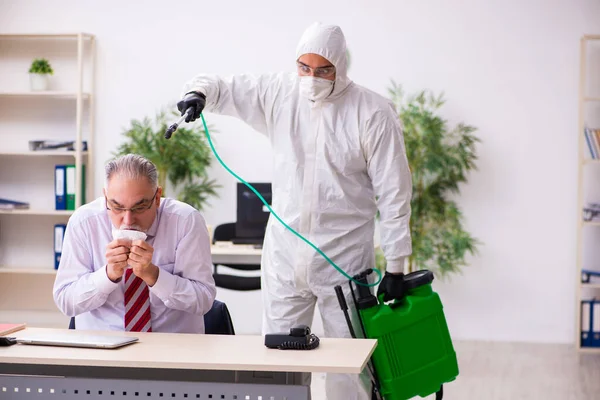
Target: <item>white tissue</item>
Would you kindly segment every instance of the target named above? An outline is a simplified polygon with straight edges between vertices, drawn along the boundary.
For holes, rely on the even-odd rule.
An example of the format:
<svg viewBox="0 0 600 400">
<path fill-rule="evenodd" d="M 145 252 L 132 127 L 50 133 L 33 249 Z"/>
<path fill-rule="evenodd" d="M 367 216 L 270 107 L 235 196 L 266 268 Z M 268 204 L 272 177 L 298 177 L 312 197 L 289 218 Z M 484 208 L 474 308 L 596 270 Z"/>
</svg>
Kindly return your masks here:
<svg viewBox="0 0 600 400">
<path fill-rule="evenodd" d="M 119 239 L 140 240 L 144 240 L 148 237 L 147 236 L 144 232 L 133 230 L 128 230 L 114 229 L 113 227 L 112 232 L 113 240 Z M 132 267 L 128 265 L 127 268 L 129 269 Z"/>
<path fill-rule="evenodd" d="M 112 232 L 113 240 L 119 239 L 140 240 L 144 240 L 148 237 L 147 236 L 144 232 L 133 230 L 127 230 L 113 229 Z"/>
</svg>

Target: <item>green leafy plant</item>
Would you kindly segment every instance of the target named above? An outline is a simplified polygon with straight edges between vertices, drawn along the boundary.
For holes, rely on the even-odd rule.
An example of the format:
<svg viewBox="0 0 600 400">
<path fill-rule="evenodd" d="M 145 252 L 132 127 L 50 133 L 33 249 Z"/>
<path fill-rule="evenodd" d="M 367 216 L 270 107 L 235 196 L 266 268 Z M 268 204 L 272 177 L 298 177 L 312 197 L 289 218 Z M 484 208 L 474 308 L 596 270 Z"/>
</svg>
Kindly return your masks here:
<svg viewBox="0 0 600 400">
<path fill-rule="evenodd" d="M 52 75 L 53 74 L 53 70 L 47 59 L 41 58 L 39 59 L 34 59 L 30 67 L 29 72 L 29 73 L 42 74 L 48 74 Z"/>
<path fill-rule="evenodd" d="M 163 111 L 157 113 L 154 119 L 146 118 L 140 121 L 135 119 L 131 121 L 131 126 L 122 133 L 126 139 L 113 155 L 117 156 L 132 153 L 144 156 L 157 166 L 159 184 L 163 189 L 163 194 L 167 196 L 167 179 L 176 193 L 176 198 L 201 210 L 211 196 L 217 196 L 216 189 L 220 186 L 208 178 L 207 170 L 212 160 L 212 153 L 206 139 L 204 130 L 198 122 L 182 125 L 178 129 L 176 133 L 168 140 L 164 139 L 164 134 L 170 124 L 169 119 L 177 119 L 179 114 Z M 209 126 L 209 130 L 212 134 L 215 130 Z"/>
<path fill-rule="evenodd" d="M 389 92 L 402 122 L 407 155 L 412 176 L 413 194 L 411 201 L 411 230 L 413 250 L 408 262 L 408 272 L 427 268 L 441 278 L 460 271 L 466 264 L 466 255 L 477 253 L 477 246 L 481 243 L 463 228 L 462 215 L 457 204 L 450 196 L 460 194 L 459 184 L 467 182 L 468 171 L 476 169 L 476 143 L 480 141 L 473 133 L 476 129 L 471 126 L 461 123 L 452 128 L 437 113 L 445 101 L 442 93 L 438 96 L 427 90 L 421 91 L 410 97 L 405 96 L 401 86 L 392 81 Z M 377 254 L 379 267 L 386 268 L 379 248 Z"/>
</svg>

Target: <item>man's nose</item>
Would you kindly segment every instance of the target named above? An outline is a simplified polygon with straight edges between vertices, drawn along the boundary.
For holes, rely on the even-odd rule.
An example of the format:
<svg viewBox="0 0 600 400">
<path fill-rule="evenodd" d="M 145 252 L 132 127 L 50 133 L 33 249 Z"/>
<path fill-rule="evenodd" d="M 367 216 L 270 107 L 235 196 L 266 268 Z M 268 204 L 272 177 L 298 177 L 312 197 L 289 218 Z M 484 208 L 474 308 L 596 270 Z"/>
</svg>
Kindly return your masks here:
<svg viewBox="0 0 600 400">
<path fill-rule="evenodd" d="M 124 224 L 129 225 L 133 225 L 134 218 L 133 214 L 130 210 L 126 210 L 125 212 L 124 210 L 123 222 Z"/>
</svg>

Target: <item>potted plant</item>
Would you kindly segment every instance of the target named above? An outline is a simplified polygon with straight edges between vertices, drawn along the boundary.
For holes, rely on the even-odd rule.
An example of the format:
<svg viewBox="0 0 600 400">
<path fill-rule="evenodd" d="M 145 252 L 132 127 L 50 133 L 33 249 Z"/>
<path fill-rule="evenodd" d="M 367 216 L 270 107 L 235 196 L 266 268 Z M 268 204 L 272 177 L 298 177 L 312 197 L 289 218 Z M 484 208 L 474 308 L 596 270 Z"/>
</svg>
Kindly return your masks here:
<svg viewBox="0 0 600 400">
<path fill-rule="evenodd" d="M 476 253 L 479 242 L 466 231 L 462 222 L 462 214 L 454 198 L 460 193 L 459 185 L 466 182 L 469 171 L 476 169 L 475 160 L 477 159 L 475 146 L 480 140 L 473 135 L 474 127 L 460 123 L 452 129 L 437 113 L 444 103 L 443 94 L 436 96 L 426 89 L 410 97 L 405 97 L 401 87 L 393 82 L 389 92 L 398 112 L 402 123 L 407 156 L 411 172 L 413 189 L 410 226 L 412 238 L 412 255 L 408 258 L 407 272 L 423 269 L 428 269 L 441 278 L 460 271 L 462 266 L 466 265 L 466 255 Z M 380 249 L 377 249 L 376 260 L 378 268 L 385 269 L 385 260 Z"/>
<path fill-rule="evenodd" d="M 163 195 L 167 195 L 168 190 L 167 183 L 175 193 L 172 197 L 191 205 L 200 211 L 211 196 L 217 196 L 216 188 L 221 187 L 208 178 L 207 172 L 212 160 L 212 153 L 205 136 L 204 130 L 198 122 L 181 125 L 170 140 L 165 140 L 164 134 L 170 124 L 168 118 L 177 119 L 179 114 L 160 111 L 155 117 L 153 121 L 146 117 L 141 121 L 135 119 L 131 121 L 131 126 L 124 131 L 126 141 L 120 145 L 113 155 L 117 156 L 132 153 L 140 155 L 152 161 L 157 167 L 159 184 L 163 189 Z M 209 127 L 209 132 L 214 133 L 213 129 Z"/>
<path fill-rule="evenodd" d="M 29 70 L 31 90 L 36 91 L 40 91 L 47 90 L 49 86 L 49 79 L 50 75 L 53 75 L 53 70 L 47 59 L 40 58 L 38 59 L 34 59 Z"/>
</svg>

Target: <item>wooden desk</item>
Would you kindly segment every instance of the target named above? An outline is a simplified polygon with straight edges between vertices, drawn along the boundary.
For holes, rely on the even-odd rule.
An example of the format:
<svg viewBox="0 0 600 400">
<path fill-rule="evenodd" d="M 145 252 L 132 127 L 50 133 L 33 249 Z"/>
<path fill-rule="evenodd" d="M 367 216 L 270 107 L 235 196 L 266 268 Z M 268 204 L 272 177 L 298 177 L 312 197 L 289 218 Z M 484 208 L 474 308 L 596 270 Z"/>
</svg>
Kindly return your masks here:
<svg viewBox="0 0 600 400">
<path fill-rule="evenodd" d="M 141 341 L 119 349 L 109 350 L 20 345 L 0 348 L 0 398 L 21 399 L 38 399 L 40 393 L 51 393 L 62 399 L 78 398 L 88 393 L 97 398 L 115 398 L 115 392 L 119 398 L 155 398 L 245 399 L 310 399 L 310 387 L 302 385 L 300 372 L 360 373 L 377 345 L 374 339 L 322 339 L 319 348 L 309 351 L 276 350 L 265 348 L 263 336 L 229 336 L 182 334 L 107 332 L 86 332 L 108 335 L 127 335 L 139 337 Z M 85 334 L 86 331 L 28 328 L 10 335 L 18 337 L 28 334 L 58 333 L 70 336 Z"/>
<path fill-rule="evenodd" d="M 261 263 L 262 249 L 258 248 L 258 249 L 251 245 L 235 245 L 229 242 L 218 242 L 211 246 L 211 251 L 213 263 L 240 264 L 255 264 L 259 265 Z"/>
</svg>

